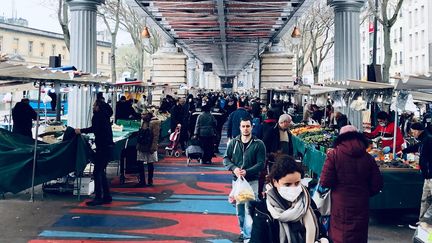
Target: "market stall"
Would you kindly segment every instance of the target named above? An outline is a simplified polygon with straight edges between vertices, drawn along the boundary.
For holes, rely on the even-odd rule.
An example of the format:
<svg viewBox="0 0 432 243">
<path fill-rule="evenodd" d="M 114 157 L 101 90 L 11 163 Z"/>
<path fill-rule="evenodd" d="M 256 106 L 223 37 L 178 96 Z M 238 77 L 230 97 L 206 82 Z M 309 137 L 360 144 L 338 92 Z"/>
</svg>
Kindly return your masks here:
<svg viewBox="0 0 432 243">
<path fill-rule="evenodd" d="M 385 154 L 380 148 L 375 147 L 369 151 L 376 160 L 384 179 L 384 187 L 381 193 L 371 199 L 370 204 L 370 209 L 407 208 L 418 208 L 422 191 L 423 179 L 419 170 L 417 161 L 405 162 L 395 157 L 387 150 Z M 325 159 L 325 154 L 326 146 L 332 138 L 325 136 L 326 132 L 320 128 L 307 127 L 293 132 L 296 136 L 294 140 L 295 146 L 299 147 L 303 152 L 303 161 L 313 173 L 319 176 L 321 172 Z M 386 101 L 390 104 L 393 95 L 394 85 L 378 83 L 372 83 L 364 81 L 349 80 L 345 82 L 336 82 L 330 85 L 330 87 L 341 88 L 347 89 L 343 95 L 347 101 L 347 107 L 352 107 L 352 101 L 358 97 L 365 104 L 378 101 L 381 102 Z M 306 130 L 306 136 L 301 134 L 305 131 L 300 130 Z M 421 97 L 419 93 L 416 97 Z M 307 136 L 308 133 L 313 136 Z"/>
<path fill-rule="evenodd" d="M 31 85 L 38 90 L 38 110 L 40 110 L 41 92 L 43 87 L 53 87 L 58 84 L 61 85 L 79 88 L 83 85 L 83 88 L 93 87 L 96 91 L 101 88 L 107 88 L 111 85 L 107 82 L 108 78 L 87 73 L 77 72 L 67 72 L 56 70 L 50 70 L 49 68 L 31 67 L 4 62 L 0 62 L 0 85 L 3 87 L 11 87 L 16 88 L 23 85 L 27 86 Z M 23 156 L 27 156 L 32 155 L 31 168 L 27 158 L 22 168 L 16 174 L 29 176 L 21 179 L 25 182 L 31 177 L 31 186 L 27 183 L 22 183 L 17 188 L 21 190 L 30 187 L 32 188 L 31 193 L 31 200 L 34 201 L 34 186 L 60 176 L 64 176 L 71 172 L 71 166 L 66 166 L 64 171 L 53 168 L 50 163 L 45 163 L 44 157 L 48 157 L 50 161 L 56 154 L 56 150 L 44 146 L 45 144 L 35 139 L 29 139 L 26 143 L 32 142 L 34 147 L 22 150 Z M 58 150 L 58 154 L 62 159 L 58 161 L 75 163 L 74 169 L 80 169 L 75 171 L 77 174 L 81 174 L 84 169 L 80 164 L 87 164 L 89 155 L 84 149 L 80 149 L 80 145 L 76 144 L 69 149 L 76 149 L 72 152 L 68 152 L 80 157 L 73 161 L 74 156 L 69 156 L 61 157 L 66 154 L 65 150 Z M 2 146 L 4 155 L 0 157 L 1 162 L 9 165 L 11 161 L 15 162 L 16 157 L 7 159 L 17 150 Z M 1 190 L 2 193 L 9 192 L 17 192 L 16 188 L 8 186 L 4 186 Z M 39 135 L 40 116 L 38 114 L 36 122 L 36 136 Z M 16 177 L 2 177 L 11 179 L 2 182 L 9 186 Z M 49 145 L 49 146 L 60 147 L 59 143 Z M 20 144 L 9 143 L 19 148 Z M 15 140 L 15 135 L 12 137 L 9 133 L 10 139 Z M 2 173 L 8 173 L 5 169 Z M 26 175 L 30 172 L 31 176 Z"/>
</svg>

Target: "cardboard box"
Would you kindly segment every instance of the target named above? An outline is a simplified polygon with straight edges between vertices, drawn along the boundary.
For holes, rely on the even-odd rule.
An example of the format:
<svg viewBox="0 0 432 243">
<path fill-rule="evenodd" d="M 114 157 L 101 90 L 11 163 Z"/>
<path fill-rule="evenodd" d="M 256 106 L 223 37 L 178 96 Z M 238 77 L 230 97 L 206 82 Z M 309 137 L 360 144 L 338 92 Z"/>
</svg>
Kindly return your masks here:
<svg viewBox="0 0 432 243">
<path fill-rule="evenodd" d="M 94 181 L 91 179 L 93 178 L 83 177 L 85 178 L 81 178 L 81 182 L 80 193 L 82 195 L 91 195 L 94 191 Z M 78 195 L 78 184 L 80 179 L 78 178 L 76 178 L 74 182 L 74 188 L 73 195 Z"/>
</svg>

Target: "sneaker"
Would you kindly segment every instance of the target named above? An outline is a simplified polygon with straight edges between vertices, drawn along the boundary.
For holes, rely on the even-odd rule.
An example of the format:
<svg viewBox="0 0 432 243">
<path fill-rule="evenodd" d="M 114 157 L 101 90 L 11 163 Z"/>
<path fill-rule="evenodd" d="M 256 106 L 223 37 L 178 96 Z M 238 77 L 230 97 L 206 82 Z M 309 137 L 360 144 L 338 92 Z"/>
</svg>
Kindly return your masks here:
<svg viewBox="0 0 432 243">
<path fill-rule="evenodd" d="M 416 230 L 418 226 L 419 222 L 416 222 L 408 224 L 408 227 L 411 229 Z"/>
</svg>

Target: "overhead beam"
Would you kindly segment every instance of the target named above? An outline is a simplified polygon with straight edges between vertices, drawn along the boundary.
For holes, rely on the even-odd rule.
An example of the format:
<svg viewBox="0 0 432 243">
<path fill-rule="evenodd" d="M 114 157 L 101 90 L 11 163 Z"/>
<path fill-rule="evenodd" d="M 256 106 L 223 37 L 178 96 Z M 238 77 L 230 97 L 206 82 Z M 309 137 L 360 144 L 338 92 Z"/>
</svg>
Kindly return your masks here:
<svg viewBox="0 0 432 243">
<path fill-rule="evenodd" d="M 220 29 L 221 45 L 223 62 L 225 74 L 226 76 L 227 74 L 228 67 L 227 62 L 227 56 L 226 39 L 225 18 L 224 1 L 222 0 L 216 0 L 217 2 L 218 17 Z"/>
</svg>

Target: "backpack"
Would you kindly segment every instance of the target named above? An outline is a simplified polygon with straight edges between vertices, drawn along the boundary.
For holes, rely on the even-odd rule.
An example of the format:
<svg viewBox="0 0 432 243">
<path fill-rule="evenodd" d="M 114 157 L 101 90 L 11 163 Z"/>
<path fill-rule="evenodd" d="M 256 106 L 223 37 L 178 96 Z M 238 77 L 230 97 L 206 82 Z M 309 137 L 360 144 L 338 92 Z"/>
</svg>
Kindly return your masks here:
<svg viewBox="0 0 432 243">
<path fill-rule="evenodd" d="M 138 131 L 137 143 L 139 144 L 137 146 L 139 151 L 144 152 L 150 152 L 152 146 L 153 140 L 153 136 L 152 132 L 150 128 L 141 129 Z"/>
</svg>

